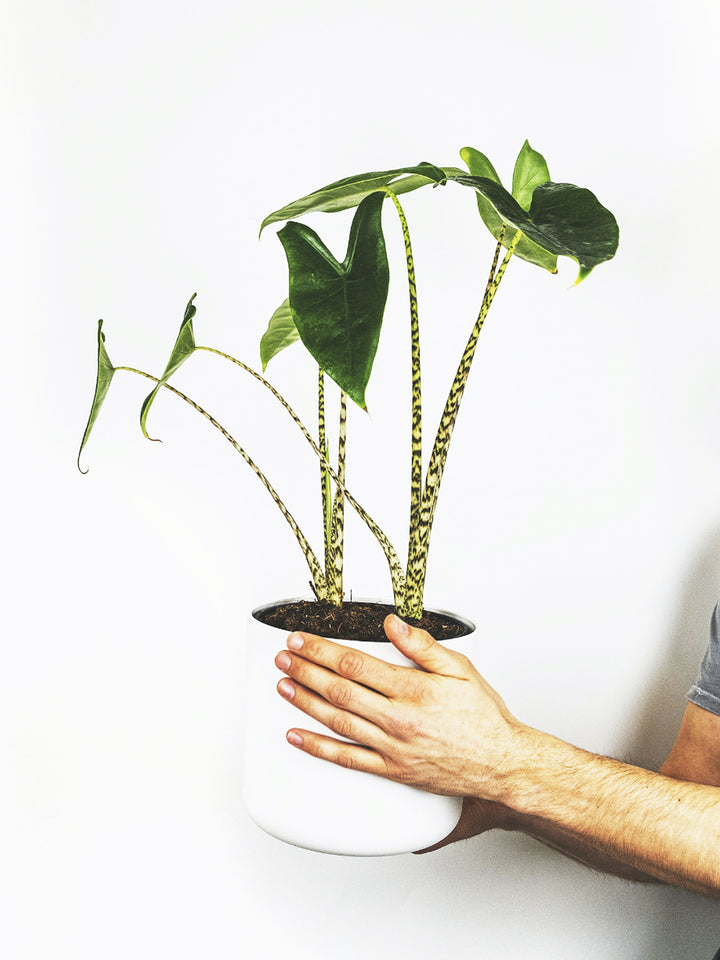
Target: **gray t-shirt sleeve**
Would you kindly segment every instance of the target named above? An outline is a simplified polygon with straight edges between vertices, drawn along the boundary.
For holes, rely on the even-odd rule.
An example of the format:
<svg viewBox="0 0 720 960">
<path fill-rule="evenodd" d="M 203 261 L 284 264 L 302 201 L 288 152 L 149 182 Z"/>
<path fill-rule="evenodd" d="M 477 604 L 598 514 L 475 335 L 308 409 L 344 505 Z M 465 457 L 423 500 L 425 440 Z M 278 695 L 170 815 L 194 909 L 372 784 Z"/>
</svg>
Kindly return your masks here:
<svg viewBox="0 0 720 960">
<path fill-rule="evenodd" d="M 715 608 L 711 621 L 710 636 L 709 644 L 701 665 L 699 678 L 687 694 L 688 699 L 700 707 L 720 716 L 720 602 Z"/>
</svg>

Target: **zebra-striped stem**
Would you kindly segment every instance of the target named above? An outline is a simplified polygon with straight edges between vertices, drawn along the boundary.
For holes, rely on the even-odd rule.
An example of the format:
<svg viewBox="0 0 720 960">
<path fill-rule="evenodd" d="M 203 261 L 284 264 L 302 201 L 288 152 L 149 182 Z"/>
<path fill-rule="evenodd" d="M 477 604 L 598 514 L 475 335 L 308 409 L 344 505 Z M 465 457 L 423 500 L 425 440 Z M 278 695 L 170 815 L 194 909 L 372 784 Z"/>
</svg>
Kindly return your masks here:
<svg viewBox="0 0 720 960">
<path fill-rule="evenodd" d="M 430 458 L 426 477 L 419 522 L 413 537 L 407 572 L 407 590 L 404 607 L 399 614 L 418 619 L 422 614 L 424 586 L 427 569 L 430 536 L 441 482 L 446 463 L 449 446 L 480 333 L 508 264 L 522 236 L 519 230 L 510 243 L 502 263 L 498 266 L 499 255 L 503 241 L 502 234 L 497 245 L 493 263 L 478 317 L 465 347 L 443 411 Z"/>
<path fill-rule="evenodd" d="M 397 197 L 391 190 L 387 191 L 396 209 L 401 223 L 406 256 L 410 313 L 411 353 L 411 388 L 412 392 L 411 429 L 411 471 L 408 558 L 410 558 L 414 531 L 420 522 L 420 512 L 422 500 L 422 407 L 419 315 L 413 253 L 407 220 L 402 207 Z"/>
<path fill-rule="evenodd" d="M 329 473 L 321 459 L 320 464 L 320 479 L 324 545 L 325 566 L 327 579 L 329 572 L 329 558 L 331 546 L 331 528 L 332 498 Z M 328 448 L 326 436 L 324 374 L 322 369 L 318 367 L 318 445 L 326 459 L 328 455 Z M 328 584 L 330 589 L 330 580 Z"/>
<path fill-rule="evenodd" d="M 237 451 L 262 483 L 288 523 L 302 551 L 310 570 L 316 595 L 319 600 L 327 599 L 327 586 L 326 579 L 319 561 L 299 526 L 267 478 L 247 453 L 221 424 L 192 399 L 170 384 L 165 382 L 164 387 L 190 405 L 214 426 Z M 160 382 L 159 378 L 135 368 L 120 365 L 116 370 L 123 370 L 137 374 L 158 383 Z"/>
<path fill-rule="evenodd" d="M 332 602 L 338 605 L 342 603 L 343 597 L 344 543 L 344 509 L 345 497 L 344 492 L 346 457 L 347 417 L 347 401 L 345 393 L 341 391 L 338 436 L 338 464 L 337 471 L 340 482 L 337 487 L 332 507 L 331 527 L 329 553 L 326 559 L 326 579 L 328 583 L 329 595 Z"/>
<path fill-rule="evenodd" d="M 300 430 L 338 488 L 342 490 L 345 499 L 357 513 L 377 540 L 387 560 L 390 573 L 395 605 L 398 609 L 404 601 L 406 589 L 406 580 L 404 568 L 394 547 L 384 532 L 352 495 L 328 461 L 325 452 L 321 451 L 303 423 L 290 405 L 276 389 L 256 371 L 236 358 L 215 348 L 198 346 L 196 349 L 213 353 L 230 361 L 248 373 L 269 390 L 274 397 L 278 400 Z"/>
</svg>

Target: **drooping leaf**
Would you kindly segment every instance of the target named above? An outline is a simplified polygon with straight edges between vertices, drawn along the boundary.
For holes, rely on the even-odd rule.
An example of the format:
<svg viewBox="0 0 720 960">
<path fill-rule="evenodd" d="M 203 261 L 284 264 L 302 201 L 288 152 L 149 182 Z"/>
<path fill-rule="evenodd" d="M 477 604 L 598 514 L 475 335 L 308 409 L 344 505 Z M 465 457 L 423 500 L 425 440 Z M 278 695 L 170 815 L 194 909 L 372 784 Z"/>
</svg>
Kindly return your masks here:
<svg viewBox="0 0 720 960">
<path fill-rule="evenodd" d="M 557 272 L 557 257 L 533 242 L 528 237 L 522 236 L 515 250 L 515 255 L 522 259 L 539 266 L 553 273 Z M 500 185 L 500 180 L 492 164 L 486 156 L 473 148 L 465 147 L 459 153 L 473 176 L 488 179 Z M 480 216 L 494 237 L 498 240 L 505 221 L 499 214 L 493 205 L 482 193 L 478 192 L 476 196 Z M 507 248 L 515 235 L 516 230 L 506 226 L 503 245 Z M 449 179 L 462 182 L 453 171 L 446 171 Z M 467 176 L 460 173 L 460 177 Z"/>
<path fill-rule="evenodd" d="M 260 353 L 263 372 L 265 371 L 270 360 L 285 348 L 298 340 L 299 336 L 290 308 L 289 300 L 286 299 L 271 316 L 267 329 L 261 338 L 260 347 Z"/>
<path fill-rule="evenodd" d="M 152 391 L 145 399 L 141 407 L 140 424 L 145 438 L 152 439 L 147 432 L 147 419 L 150 408 L 159 390 L 177 370 L 192 354 L 196 348 L 192 320 L 196 312 L 196 308 L 193 302 L 197 294 L 193 294 L 186 307 L 180 329 L 168 363 L 162 376 Z"/>
<path fill-rule="evenodd" d="M 99 320 L 97 338 L 98 344 L 96 384 L 90 413 L 81 442 L 77 459 L 78 470 L 83 473 L 87 473 L 87 470 L 83 471 L 80 466 L 80 458 L 109 389 L 115 370 L 110 360 L 105 347 L 105 336 L 102 331 L 103 320 Z"/>
<path fill-rule="evenodd" d="M 418 165 L 379 172 L 372 172 L 352 176 L 323 187 L 302 198 L 283 207 L 267 216 L 261 226 L 261 231 L 270 224 L 294 219 L 305 214 L 315 212 L 335 212 L 356 207 L 365 197 L 388 186 L 398 195 L 415 190 L 430 183 L 439 184 L 447 180 L 445 171 L 427 162 L 423 162 Z"/>
<path fill-rule="evenodd" d="M 614 256 L 618 246 L 619 234 L 617 223 L 611 212 L 602 206 L 591 191 L 569 184 L 544 183 L 535 189 L 529 211 L 525 212 L 515 199 L 498 183 L 486 177 L 452 177 L 456 182 L 473 188 L 491 203 L 499 217 L 506 223 L 519 230 L 537 245 L 555 256 L 564 255 L 576 260 L 579 265 L 578 282 L 587 277 L 594 267 Z"/>
<path fill-rule="evenodd" d="M 512 194 L 524 211 L 528 211 L 530 207 L 534 190 L 542 184 L 551 180 L 547 164 L 543 156 L 532 148 L 526 139 L 518 155 L 513 173 Z"/>
<path fill-rule="evenodd" d="M 361 409 L 366 409 L 365 393 L 378 344 L 389 284 L 389 269 L 380 216 L 385 193 L 375 192 L 361 202 L 352 222 L 345 261 L 339 263 L 314 231 L 305 225 L 291 221 L 277 233 L 287 256 L 290 278 L 290 306 L 295 324 L 303 343 L 319 365 Z"/>
<path fill-rule="evenodd" d="M 614 215 L 600 203 L 590 190 L 566 183 L 555 183 L 549 182 L 540 186 L 535 190 L 529 212 L 529 218 L 536 232 L 536 241 L 558 255 L 568 256 L 576 260 L 580 267 L 576 283 L 588 276 L 595 266 L 614 257 L 619 243 L 619 228 Z"/>
</svg>

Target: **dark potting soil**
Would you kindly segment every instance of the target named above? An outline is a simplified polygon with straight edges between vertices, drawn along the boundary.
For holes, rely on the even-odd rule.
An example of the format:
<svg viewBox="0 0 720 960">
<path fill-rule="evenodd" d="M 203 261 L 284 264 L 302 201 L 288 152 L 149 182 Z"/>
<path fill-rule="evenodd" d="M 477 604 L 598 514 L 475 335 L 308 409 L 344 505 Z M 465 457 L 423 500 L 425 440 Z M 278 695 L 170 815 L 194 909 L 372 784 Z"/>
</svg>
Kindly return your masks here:
<svg viewBox="0 0 720 960">
<path fill-rule="evenodd" d="M 264 609 L 257 618 L 262 622 L 290 632 L 300 631 L 331 639 L 358 641 L 388 641 L 383 628 L 384 619 L 394 611 L 393 605 L 358 601 L 345 602 L 339 608 L 327 602 L 299 600 L 280 604 Z M 440 612 L 424 611 L 421 620 L 407 618 L 407 622 L 428 631 L 437 640 L 447 640 L 464 636 L 471 632 L 467 623 Z"/>
</svg>

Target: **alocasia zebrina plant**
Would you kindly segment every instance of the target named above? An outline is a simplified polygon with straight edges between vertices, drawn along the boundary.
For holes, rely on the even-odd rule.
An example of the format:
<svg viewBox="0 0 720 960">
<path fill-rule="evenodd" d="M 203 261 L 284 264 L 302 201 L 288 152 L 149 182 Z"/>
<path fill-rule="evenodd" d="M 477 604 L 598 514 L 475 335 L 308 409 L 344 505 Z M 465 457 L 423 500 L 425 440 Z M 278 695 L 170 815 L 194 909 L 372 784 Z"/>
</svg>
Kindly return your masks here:
<svg viewBox="0 0 720 960">
<path fill-rule="evenodd" d="M 220 350 L 196 344 L 193 326 L 194 296 L 187 305 L 177 340 L 161 378 L 130 367 L 113 366 L 108 356 L 101 321 L 98 326 L 98 364 L 95 394 L 80 449 L 82 453 L 116 370 L 127 370 L 156 382 L 141 407 L 140 424 L 146 437 L 148 413 L 160 388 L 167 389 L 199 411 L 234 446 L 263 483 L 293 531 L 311 571 L 313 590 L 318 600 L 338 605 L 343 603 L 344 503 L 355 509 L 377 539 L 389 564 L 396 610 L 409 620 L 421 617 L 431 529 L 451 438 L 482 326 L 512 257 L 555 273 L 559 256 L 571 257 L 579 264 L 578 283 L 599 264 L 614 257 L 619 240 L 616 220 L 588 189 L 551 181 L 546 162 L 526 141 L 517 158 L 510 192 L 503 186 L 487 156 L 469 147 L 460 151 L 467 170 L 427 163 L 349 177 L 322 188 L 273 212 L 264 220 L 260 231 L 277 222 L 285 225 L 277 232 L 288 262 L 289 295 L 272 316 L 260 343 L 263 372 L 276 354 L 299 339 L 318 364 L 318 431 L 315 439 L 282 396 L 261 374 Z M 447 398 L 423 479 L 423 423 L 419 312 L 412 248 L 407 220 L 399 197 L 427 185 L 448 189 L 451 183 L 473 191 L 481 219 L 497 242 L 485 291 Z M 412 408 L 410 438 L 410 523 L 406 565 L 382 530 L 347 489 L 345 477 L 347 398 L 366 410 L 366 394 L 384 317 L 390 274 L 382 224 L 383 205 L 389 198 L 398 216 L 404 241 L 409 298 Z M 197 350 L 209 351 L 235 364 L 263 384 L 292 417 L 319 459 L 325 562 L 321 562 L 273 486 L 239 443 L 208 412 L 168 382 L 171 376 Z M 296 220 L 307 213 L 354 210 L 345 259 L 339 262 L 312 228 Z M 326 437 L 325 375 L 339 386 L 338 450 L 333 467 Z"/>
</svg>

